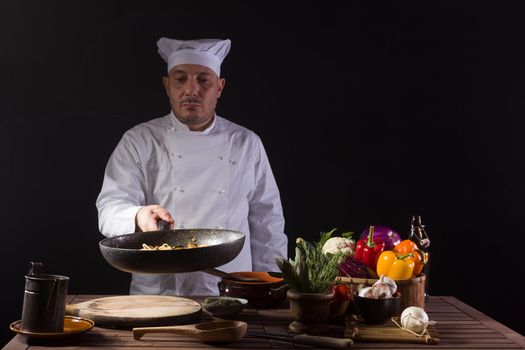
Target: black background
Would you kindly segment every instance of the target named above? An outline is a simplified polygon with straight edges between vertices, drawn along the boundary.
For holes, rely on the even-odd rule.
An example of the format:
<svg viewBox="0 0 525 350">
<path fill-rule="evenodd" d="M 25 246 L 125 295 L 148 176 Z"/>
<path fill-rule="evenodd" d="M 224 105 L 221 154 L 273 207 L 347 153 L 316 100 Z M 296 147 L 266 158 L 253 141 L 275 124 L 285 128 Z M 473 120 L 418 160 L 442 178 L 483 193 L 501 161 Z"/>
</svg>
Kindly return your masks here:
<svg viewBox="0 0 525 350">
<path fill-rule="evenodd" d="M 430 295 L 453 295 L 522 334 L 525 330 L 521 317 L 525 308 L 522 290 L 518 286 L 523 270 L 523 177 L 525 65 L 525 6 L 520 2 L 454 1 L 429 4 L 417 1 L 355 2 L 322 1 L 314 5 L 235 1 L 166 2 L 144 1 L 26 1 L 4 0 L 0 2 L 0 140 L 1 180 L 0 221 L 2 226 L 0 328 L 3 344 L 10 338 L 9 323 L 20 318 L 25 274 L 29 261 L 44 261 L 46 271 L 70 276 L 69 293 L 100 294 L 129 292 L 129 275 L 112 268 L 101 257 L 97 244 L 100 239 L 95 204 L 107 159 L 124 131 L 136 124 L 166 114 L 170 109 L 160 81 L 166 67 L 155 49 L 160 36 L 188 39 L 203 37 L 231 38 L 232 48 L 221 69 L 228 83 L 218 106 L 218 114 L 255 131 L 264 141 L 281 192 L 291 249 L 297 236 L 316 240 L 320 230 L 361 231 L 371 224 L 390 226 L 406 238 L 412 213 L 421 214 L 432 242 L 431 251 Z"/>
</svg>

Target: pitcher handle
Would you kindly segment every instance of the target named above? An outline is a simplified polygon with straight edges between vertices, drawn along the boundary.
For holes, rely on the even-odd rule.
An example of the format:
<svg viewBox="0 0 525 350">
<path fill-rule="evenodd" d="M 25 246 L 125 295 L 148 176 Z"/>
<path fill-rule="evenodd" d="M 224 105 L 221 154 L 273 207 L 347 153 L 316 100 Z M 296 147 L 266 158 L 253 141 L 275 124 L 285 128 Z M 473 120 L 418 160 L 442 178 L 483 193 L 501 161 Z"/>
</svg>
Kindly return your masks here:
<svg viewBox="0 0 525 350">
<path fill-rule="evenodd" d="M 30 266 L 28 271 L 27 276 L 32 276 L 40 274 L 41 271 L 43 267 L 43 263 L 39 262 L 30 262 Z"/>
</svg>

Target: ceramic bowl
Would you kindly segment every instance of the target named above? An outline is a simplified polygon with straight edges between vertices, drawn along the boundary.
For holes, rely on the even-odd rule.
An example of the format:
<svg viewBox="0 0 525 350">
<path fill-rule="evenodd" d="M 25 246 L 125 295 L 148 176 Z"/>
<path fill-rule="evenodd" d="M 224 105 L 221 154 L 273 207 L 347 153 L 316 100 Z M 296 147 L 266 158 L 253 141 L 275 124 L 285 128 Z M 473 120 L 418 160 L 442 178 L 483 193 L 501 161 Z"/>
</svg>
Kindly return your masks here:
<svg viewBox="0 0 525 350">
<path fill-rule="evenodd" d="M 353 297 L 353 303 L 356 313 L 362 317 L 366 323 L 374 323 L 379 324 L 388 321 L 391 317 L 399 315 L 400 298 L 401 294 L 397 291 L 392 298 L 377 299 L 361 297 L 355 293 Z"/>
<path fill-rule="evenodd" d="M 247 307 L 254 308 L 261 308 L 273 306 L 276 306 L 283 303 L 286 299 L 287 288 L 282 278 L 274 277 L 265 272 L 233 272 L 232 274 L 244 277 L 256 278 L 260 281 L 254 282 L 245 282 L 223 278 L 218 284 L 220 295 L 247 299 L 248 301 Z"/>
<path fill-rule="evenodd" d="M 217 296 L 213 297 L 209 297 L 203 300 L 202 305 L 203 308 L 214 316 L 223 318 L 233 316 L 237 314 L 243 310 L 246 306 L 248 302 L 246 299 L 240 298 L 231 297 L 223 296 Z"/>
</svg>

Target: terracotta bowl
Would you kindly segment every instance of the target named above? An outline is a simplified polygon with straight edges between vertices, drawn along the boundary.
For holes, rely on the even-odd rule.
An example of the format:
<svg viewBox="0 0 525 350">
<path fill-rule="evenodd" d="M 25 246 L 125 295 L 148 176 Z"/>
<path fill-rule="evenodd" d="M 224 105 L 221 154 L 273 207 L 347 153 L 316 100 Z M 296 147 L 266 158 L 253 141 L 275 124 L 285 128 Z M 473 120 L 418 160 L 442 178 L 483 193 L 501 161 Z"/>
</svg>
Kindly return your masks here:
<svg viewBox="0 0 525 350">
<path fill-rule="evenodd" d="M 357 314 L 361 316 L 366 323 L 374 323 L 379 324 L 388 321 L 391 317 L 399 315 L 400 298 L 401 294 L 397 291 L 392 298 L 376 299 L 361 297 L 355 293 L 353 297 L 353 304 Z"/>
<path fill-rule="evenodd" d="M 244 282 L 223 278 L 218 284 L 220 295 L 241 298 L 248 300 L 247 308 L 257 308 L 275 306 L 284 302 L 286 298 L 287 287 L 286 287 L 283 279 L 271 276 L 266 272 L 233 272 L 232 274 L 243 277 L 256 278 L 260 281 L 254 282 Z"/>
</svg>

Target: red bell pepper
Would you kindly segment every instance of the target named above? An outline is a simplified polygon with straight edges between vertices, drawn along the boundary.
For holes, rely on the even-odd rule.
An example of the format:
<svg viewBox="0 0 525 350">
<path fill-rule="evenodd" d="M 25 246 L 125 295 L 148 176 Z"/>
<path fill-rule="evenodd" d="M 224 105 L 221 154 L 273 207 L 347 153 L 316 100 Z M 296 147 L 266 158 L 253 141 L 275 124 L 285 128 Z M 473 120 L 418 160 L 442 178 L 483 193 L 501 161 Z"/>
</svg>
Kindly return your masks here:
<svg viewBox="0 0 525 350">
<path fill-rule="evenodd" d="M 376 269 L 377 263 L 379 256 L 383 251 L 385 247 L 385 243 L 379 239 L 373 237 L 374 231 L 374 227 L 370 226 L 368 238 L 365 238 L 358 241 L 356 248 L 355 260 L 361 262 L 365 264 L 375 271 Z"/>
</svg>

